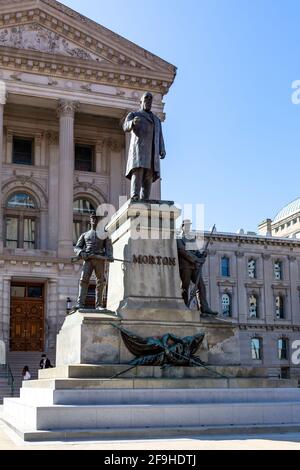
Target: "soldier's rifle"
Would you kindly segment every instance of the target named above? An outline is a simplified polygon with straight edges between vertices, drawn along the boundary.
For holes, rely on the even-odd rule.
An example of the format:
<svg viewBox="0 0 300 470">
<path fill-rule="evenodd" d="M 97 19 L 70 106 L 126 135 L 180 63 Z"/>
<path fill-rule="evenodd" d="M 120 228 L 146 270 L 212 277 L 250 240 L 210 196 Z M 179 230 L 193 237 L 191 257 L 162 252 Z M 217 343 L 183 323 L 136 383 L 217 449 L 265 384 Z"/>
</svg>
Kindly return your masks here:
<svg viewBox="0 0 300 470">
<path fill-rule="evenodd" d="M 72 264 L 81 260 L 87 261 L 92 259 L 96 259 L 113 262 L 117 262 L 128 263 L 132 264 L 132 261 L 128 260 L 120 259 L 117 258 L 100 255 L 91 254 L 85 257 L 84 257 L 80 254 L 75 257 L 72 257 L 71 260 Z"/>
<path fill-rule="evenodd" d="M 205 258 L 200 261 L 200 259 L 199 258 L 198 269 L 195 285 L 191 291 L 190 296 L 188 302 L 188 307 L 190 307 L 192 301 L 196 295 L 196 294 L 198 290 L 198 285 L 200 281 L 202 274 L 202 267 L 205 261 Z M 216 229 L 216 225 L 214 224 L 205 246 L 203 253 L 203 255 L 207 255 L 208 249 L 209 246 L 212 238 L 212 236 Z"/>
</svg>

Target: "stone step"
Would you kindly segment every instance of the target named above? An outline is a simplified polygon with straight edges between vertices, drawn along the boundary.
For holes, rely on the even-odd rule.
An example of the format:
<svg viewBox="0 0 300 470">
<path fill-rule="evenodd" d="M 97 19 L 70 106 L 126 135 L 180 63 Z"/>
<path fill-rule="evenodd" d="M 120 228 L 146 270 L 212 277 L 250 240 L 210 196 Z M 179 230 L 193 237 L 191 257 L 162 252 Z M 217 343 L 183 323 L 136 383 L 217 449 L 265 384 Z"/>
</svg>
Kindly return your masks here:
<svg viewBox="0 0 300 470">
<path fill-rule="evenodd" d="M 74 389 L 56 390 L 48 388 L 22 388 L 20 395 L 22 402 L 41 406 L 52 405 L 122 405 L 129 404 L 133 405 L 148 404 L 186 404 L 239 403 L 273 402 L 273 403 L 289 401 L 300 402 L 300 389 L 294 388 L 268 388 L 238 389 L 165 389 L 161 388 L 153 389 L 88 389 L 78 390 Z"/>
<path fill-rule="evenodd" d="M 177 438 L 217 436 L 217 437 L 230 435 L 231 440 L 237 436 L 240 440 L 242 436 L 273 434 L 296 433 L 300 433 L 300 424 L 296 424 L 248 425 L 244 426 L 238 425 L 222 426 L 183 426 L 179 425 L 175 427 L 128 428 L 98 429 L 66 429 L 46 431 L 42 430 L 25 430 L 17 428 L 9 423 L 6 423 L 20 438 L 27 442 L 66 441 L 114 440 L 143 439 L 164 439 Z"/>
<path fill-rule="evenodd" d="M 170 389 L 183 389 L 216 388 L 220 389 L 247 388 L 297 388 L 298 384 L 298 379 L 280 379 L 254 378 L 238 378 L 234 379 L 208 378 L 181 378 L 177 379 L 171 378 L 119 378 L 115 379 L 77 378 L 65 378 L 32 380 L 23 382 L 23 387 L 28 388 L 48 388 L 57 390 L 62 389 L 82 389 L 84 390 L 91 389 L 159 389 L 163 388 Z"/>
<path fill-rule="evenodd" d="M 75 365 L 61 366 L 49 369 L 39 371 L 39 378 L 43 379 L 50 378 L 112 378 L 118 374 L 122 377 L 139 377 L 160 378 L 167 377 L 171 378 L 194 377 L 211 377 L 213 378 L 223 376 L 223 378 L 248 378 L 252 377 L 257 378 L 268 378 L 268 369 L 261 367 L 220 366 L 210 365 L 208 369 L 203 367 L 172 367 L 162 368 L 158 366 L 143 366 L 135 367 L 128 371 L 131 365 L 115 364 L 102 364 L 100 365 Z"/>
<path fill-rule="evenodd" d="M 19 429 L 53 430 L 74 429 L 87 429 L 144 428 L 182 427 L 249 425 L 261 425 L 300 424 L 300 401 L 288 401 L 276 402 L 276 407 L 273 401 L 267 402 L 245 403 L 181 404 L 125 405 L 105 405 L 69 406 L 65 405 L 41 406 L 36 406 L 25 403 L 20 399 L 10 398 L 5 398 L 4 402 L 3 419 Z"/>
</svg>

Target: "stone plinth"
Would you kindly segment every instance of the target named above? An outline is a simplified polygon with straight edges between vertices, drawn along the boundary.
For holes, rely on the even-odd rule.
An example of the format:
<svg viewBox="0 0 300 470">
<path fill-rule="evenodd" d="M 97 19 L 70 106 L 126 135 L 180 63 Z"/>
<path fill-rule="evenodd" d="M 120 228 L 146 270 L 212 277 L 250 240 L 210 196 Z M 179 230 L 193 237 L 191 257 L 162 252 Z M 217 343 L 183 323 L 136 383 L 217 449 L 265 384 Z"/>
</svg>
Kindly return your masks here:
<svg viewBox="0 0 300 470">
<path fill-rule="evenodd" d="M 111 325 L 114 323 L 119 324 L 119 319 L 111 312 L 104 314 L 94 311 L 94 313 L 85 313 L 81 311 L 77 312 L 67 317 L 57 337 L 56 365 L 60 366 L 72 364 L 91 364 L 120 363 L 120 344 L 119 331 Z"/>
<path fill-rule="evenodd" d="M 205 332 L 205 338 L 197 354 L 201 359 L 209 364 L 218 365 L 240 365 L 239 338 L 237 329 L 230 322 L 214 319 L 204 319 L 200 322 L 172 321 L 171 317 L 169 321 L 145 320 L 142 315 L 140 320 L 123 319 L 109 311 L 105 314 L 94 311 L 79 311 L 67 317 L 57 338 L 57 349 L 56 362 L 57 366 L 88 364 L 92 365 L 107 364 L 115 365 L 120 364 L 129 364 L 134 358 L 123 342 L 120 332 L 117 327 L 121 327 L 143 338 L 154 336 L 161 336 L 167 333 L 171 333 L 177 336 L 193 336 L 201 332 Z M 171 368 L 172 376 L 177 377 L 176 368 Z"/>
<path fill-rule="evenodd" d="M 181 297 L 178 260 L 175 227 L 176 220 L 181 213 L 172 202 L 154 201 L 147 203 L 132 203 L 128 201 L 113 217 L 107 226 L 113 245 L 114 257 L 130 261 L 130 263 L 123 263 L 116 262 L 110 265 L 108 296 L 108 309 L 117 312 L 120 317 L 126 319 L 189 321 L 196 321 L 199 317 L 198 312 L 194 312 L 187 309 Z"/>
</svg>

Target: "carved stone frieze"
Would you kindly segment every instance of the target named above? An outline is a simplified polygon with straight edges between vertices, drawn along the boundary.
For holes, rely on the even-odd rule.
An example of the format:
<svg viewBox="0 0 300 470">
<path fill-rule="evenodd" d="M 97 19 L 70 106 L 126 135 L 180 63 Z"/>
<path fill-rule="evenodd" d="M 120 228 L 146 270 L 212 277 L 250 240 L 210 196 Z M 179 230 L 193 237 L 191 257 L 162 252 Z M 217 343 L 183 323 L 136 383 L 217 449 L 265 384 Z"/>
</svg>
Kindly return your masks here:
<svg viewBox="0 0 300 470">
<path fill-rule="evenodd" d="M 79 59 L 100 61 L 104 60 L 94 54 L 89 52 L 73 43 L 65 39 L 57 33 L 51 31 L 37 23 L 33 23 L 31 24 L 14 26 L 9 28 L 0 28 L 0 45 L 25 50 L 34 50 L 48 53 L 57 54 L 79 58 Z"/>
</svg>

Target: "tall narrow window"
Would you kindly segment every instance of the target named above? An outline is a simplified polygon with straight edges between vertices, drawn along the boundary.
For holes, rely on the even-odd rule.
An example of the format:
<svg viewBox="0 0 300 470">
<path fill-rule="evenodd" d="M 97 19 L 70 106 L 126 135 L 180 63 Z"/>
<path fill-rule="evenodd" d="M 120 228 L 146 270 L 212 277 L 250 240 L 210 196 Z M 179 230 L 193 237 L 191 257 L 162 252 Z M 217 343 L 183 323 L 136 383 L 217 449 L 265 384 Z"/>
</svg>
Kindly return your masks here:
<svg viewBox="0 0 300 470">
<path fill-rule="evenodd" d="M 252 318 L 258 318 L 258 299 L 256 295 L 252 294 L 249 297 L 249 317 Z"/>
<path fill-rule="evenodd" d="M 229 258 L 227 256 L 223 256 L 221 260 L 221 275 L 224 277 L 229 277 L 230 275 L 230 265 Z"/>
<path fill-rule="evenodd" d="M 249 259 L 248 264 L 248 275 L 250 279 L 255 279 L 256 277 L 256 261 L 253 259 Z"/>
<path fill-rule="evenodd" d="M 262 339 L 260 338 L 252 338 L 251 341 L 251 351 L 252 359 L 255 360 L 261 360 L 262 358 Z"/>
<path fill-rule="evenodd" d="M 281 280 L 283 279 L 282 262 L 277 260 L 277 261 L 274 262 L 274 276 L 276 280 Z"/>
<path fill-rule="evenodd" d="M 230 294 L 224 293 L 222 296 L 222 312 L 224 316 L 229 317 L 232 315 L 232 311 L 231 298 Z"/>
<path fill-rule="evenodd" d="M 33 149 L 34 147 L 34 140 L 32 139 L 18 137 L 14 137 L 13 140 L 13 146 L 12 161 L 14 164 L 29 165 L 33 165 L 34 163 Z"/>
<path fill-rule="evenodd" d="M 92 172 L 95 171 L 94 164 L 94 147 L 90 145 L 75 144 L 75 170 L 78 171 Z"/>
<path fill-rule="evenodd" d="M 26 193 L 15 193 L 7 200 L 5 212 L 6 230 L 6 237 L 5 246 L 8 248 L 15 248 L 32 249 L 36 248 L 37 240 L 37 231 L 38 211 L 37 206 L 32 196 Z"/>
<path fill-rule="evenodd" d="M 96 210 L 94 205 L 88 200 L 83 198 L 79 198 L 74 201 L 73 210 L 73 243 L 75 246 L 81 234 L 89 230 L 90 214 Z"/>
<path fill-rule="evenodd" d="M 282 338 L 278 340 L 278 357 L 280 360 L 284 360 L 288 359 L 288 340 L 284 338 Z"/>
<path fill-rule="evenodd" d="M 277 319 L 284 319 L 284 298 L 280 295 L 279 295 L 275 297 L 275 315 Z"/>
</svg>

